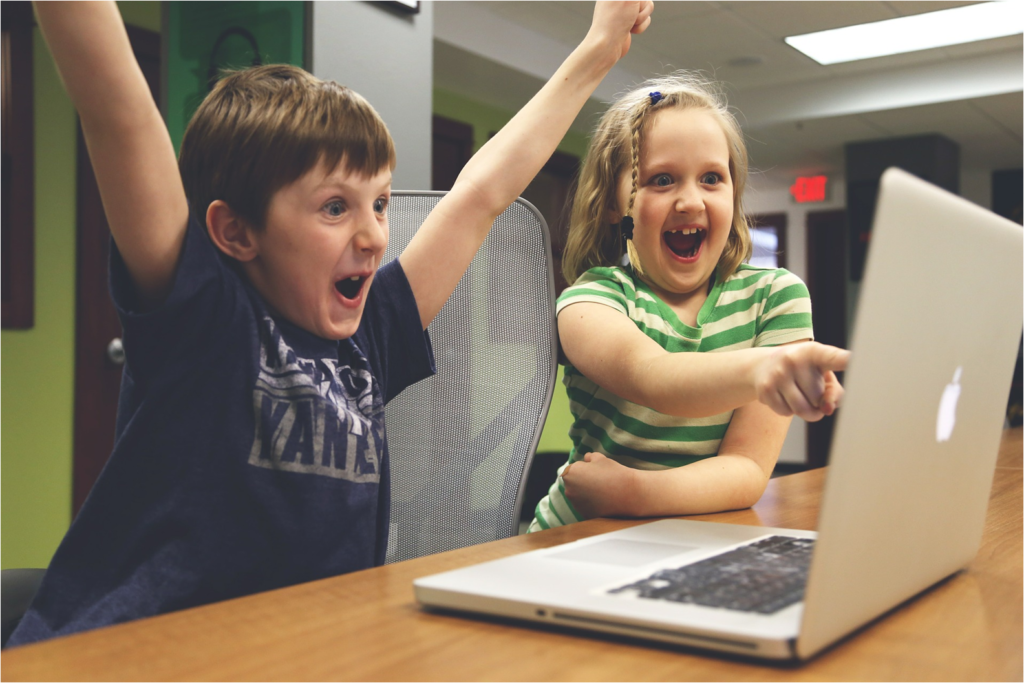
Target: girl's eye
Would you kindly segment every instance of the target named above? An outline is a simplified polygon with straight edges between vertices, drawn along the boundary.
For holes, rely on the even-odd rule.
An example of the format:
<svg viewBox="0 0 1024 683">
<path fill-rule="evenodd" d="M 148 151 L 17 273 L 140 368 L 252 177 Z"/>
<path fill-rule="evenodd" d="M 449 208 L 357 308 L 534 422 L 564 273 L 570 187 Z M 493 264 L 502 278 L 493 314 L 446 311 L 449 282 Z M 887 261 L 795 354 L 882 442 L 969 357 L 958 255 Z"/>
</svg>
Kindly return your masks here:
<svg viewBox="0 0 1024 683">
<path fill-rule="evenodd" d="M 673 182 L 670 176 L 666 174 L 660 174 L 651 179 L 652 184 L 659 187 L 664 187 L 668 186 Z"/>
<path fill-rule="evenodd" d="M 702 178 L 702 183 L 709 185 L 716 185 L 722 181 L 722 177 L 717 173 L 712 172 L 705 174 Z"/>
<path fill-rule="evenodd" d="M 326 204 L 324 208 L 328 215 L 334 217 L 339 217 L 345 212 L 345 206 L 341 201 L 335 200 Z"/>
<path fill-rule="evenodd" d="M 388 201 L 386 197 L 382 197 L 377 199 L 374 203 L 373 207 L 375 212 L 379 214 L 384 214 L 388 205 Z"/>
</svg>

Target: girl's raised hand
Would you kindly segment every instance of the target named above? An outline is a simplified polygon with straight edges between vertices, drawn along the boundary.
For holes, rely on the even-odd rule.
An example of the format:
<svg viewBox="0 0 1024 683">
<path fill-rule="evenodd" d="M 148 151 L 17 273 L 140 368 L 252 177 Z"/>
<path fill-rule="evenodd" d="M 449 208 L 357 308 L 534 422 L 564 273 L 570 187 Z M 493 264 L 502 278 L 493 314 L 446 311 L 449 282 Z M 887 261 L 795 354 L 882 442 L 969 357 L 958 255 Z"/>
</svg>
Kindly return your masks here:
<svg viewBox="0 0 1024 683">
<path fill-rule="evenodd" d="M 596 38 L 606 40 L 613 46 L 616 60 L 626 55 L 631 45 L 631 34 L 640 34 L 650 25 L 653 8 L 653 0 L 630 1 L 626 2 L 599 0 L 595 5 L 592 23 L 589 34 Z"/>
<path fill-rule="evenodd" d="M 842 400 L 843 390 L 834 373 L 845 369 L 850 356 L 850 351 L 814 342 L 803 342 L 777 347 L 755 370 L 755 384 L 759 400 L 769 406 L 778 414 L 786 416 L 796 415 L 808 421 L 816 421 L 827 415 L 831 415 Z"/>
</svg>

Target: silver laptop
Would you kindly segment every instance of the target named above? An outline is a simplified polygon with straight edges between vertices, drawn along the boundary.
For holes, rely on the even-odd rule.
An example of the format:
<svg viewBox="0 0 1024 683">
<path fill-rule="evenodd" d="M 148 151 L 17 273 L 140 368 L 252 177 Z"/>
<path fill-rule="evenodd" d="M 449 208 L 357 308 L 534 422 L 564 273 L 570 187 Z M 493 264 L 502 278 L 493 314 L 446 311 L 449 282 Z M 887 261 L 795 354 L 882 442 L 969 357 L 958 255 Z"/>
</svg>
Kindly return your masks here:
<svg viewBox="0 0 1024 683">
<path fill-rule="evenodd" d="M 845 378 L 846 395 L 837 420 L 817 532 L 668 519 L 415 580 L 415 596 L 425 606 L 502 616 L 774 659 L 804 659 L 970 563 L 979 547 L 1022 324 L 1024 232 L 1020 226 L 895 168 L 883 174 L 852 346 L 853 356 Z"/>
</svg>

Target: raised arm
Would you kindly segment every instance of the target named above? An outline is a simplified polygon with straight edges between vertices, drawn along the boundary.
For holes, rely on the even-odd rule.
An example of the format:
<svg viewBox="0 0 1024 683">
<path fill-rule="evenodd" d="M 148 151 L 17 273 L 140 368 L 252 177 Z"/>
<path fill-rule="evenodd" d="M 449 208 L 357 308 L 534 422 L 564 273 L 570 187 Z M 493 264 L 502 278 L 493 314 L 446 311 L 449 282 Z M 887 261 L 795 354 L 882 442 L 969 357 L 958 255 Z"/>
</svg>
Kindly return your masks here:
<svg viewBox="0 0 1024 683">
<path fill-rule="evenodd" d="M 641 33 L 649 25 L 653 4 L 648 0 L 640 2 L 597 2 L 591 27 L 587 35 L 546 84 L 502 130 L 484 145 L 462 171 L 452 189 L 429 216 L 399 259 L 417 300 L 423 327 L 429 324 L 448 298 L 469 265 L 498 215 L 518 197 L 552 154 L 581 108 L 610 69 L 629 49 L 632 33 Z"/>
<path fill-rule="evenodd" d="M 684 417 L 705 417 L 718 414 L 758 400 L 782 416 L 796 415 L 812 422 L 832 413 L 843 395 L 833 372 L 845 369 L 850 352 L 813 342 L 719 353 L 669 353 L 639 330 L 626 316 L 603 304 L 581 302 L 565 307 L 558 316 L 560 342 L 568 359 L 581 373 L 607 390 L 623 398 L 666 414 Z"/>
<path fill-rule="evenodd" d="M 141 307 L 150 308 L 159 304 L 168 293 L 184 238 L 188 209 L 170 137 L 132 51 L 120 13 L 114 2 L 42 2 L 34 4 L 39 23 L 63 82 L 78 113 L 110 229 L 137 288 Z"/>
</svg>

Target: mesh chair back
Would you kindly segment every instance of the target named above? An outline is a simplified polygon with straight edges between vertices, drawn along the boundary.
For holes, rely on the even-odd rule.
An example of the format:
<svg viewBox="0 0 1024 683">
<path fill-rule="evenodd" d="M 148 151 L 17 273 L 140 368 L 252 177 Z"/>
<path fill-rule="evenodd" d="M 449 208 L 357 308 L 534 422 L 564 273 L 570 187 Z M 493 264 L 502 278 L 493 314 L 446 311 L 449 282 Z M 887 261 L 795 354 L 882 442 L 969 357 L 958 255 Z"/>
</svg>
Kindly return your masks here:
<svg viewBox="0 0 1024 683">
<path fill-rule="evenodd" d="M 545 220 L 533 206 L 520 198 L 501 214 L 453 294 L 428 328 L 435 356 L 437 375 L 408 388 L 386 406 L 386 421 L 392 477 L 392 502 L 388 563 L 511 536 L 517 533 L 525 481 L 549 406 L 556 373 L 557 354 L 550 240 Z M 444 192 L 395 192 L 388 205 L 390 239 L 384 262 L 397 258 Z"/>
</svg>

